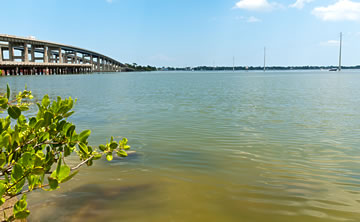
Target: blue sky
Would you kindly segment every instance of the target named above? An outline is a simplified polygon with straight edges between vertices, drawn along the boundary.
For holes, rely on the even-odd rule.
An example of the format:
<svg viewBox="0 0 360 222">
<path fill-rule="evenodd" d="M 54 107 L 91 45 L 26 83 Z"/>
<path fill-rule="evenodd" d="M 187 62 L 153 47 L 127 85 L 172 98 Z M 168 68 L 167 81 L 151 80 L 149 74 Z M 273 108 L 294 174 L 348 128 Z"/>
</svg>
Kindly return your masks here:
<svg viewBox="0 0 360 222">
<path fill-rule="evenodd" d="M 23 36 L 34 36 L 38 39 L 51 41 L 78 46 L 103 53 L 122 62 L 161 66 L 196 66 L 200 65 L 231 66 L 234 55 L 236 65 L 246 66 L 260 66 L 263 62 L 263 47 L 267 46 L 267 55 L 268 65 L 336 65 L 338 61 L 338 47 L 339 33 L 343 31 L 343 65 L 360 65 L 360 1 L 352 0 L 1 0 L 0 33 Z"/>
</svg>

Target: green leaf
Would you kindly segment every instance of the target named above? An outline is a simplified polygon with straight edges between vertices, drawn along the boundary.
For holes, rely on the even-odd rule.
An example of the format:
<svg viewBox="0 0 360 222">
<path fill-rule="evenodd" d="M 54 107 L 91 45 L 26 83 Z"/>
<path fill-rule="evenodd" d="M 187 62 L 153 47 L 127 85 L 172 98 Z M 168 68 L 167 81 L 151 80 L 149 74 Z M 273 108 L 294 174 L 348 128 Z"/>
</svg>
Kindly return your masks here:
<svg viewBox="0 0 360 222">
<path fill-rule="evenodd" d="M 56 173 L 56 177 L 53 176 L 53 174 L 51 176 L 54 178 L 59 178 L 59 176 L 61 169 L 61 162 L 62 164 L 61 155 L 58 160 L 58 164 L 55 172 L 54 173 Z"/>
<path fill-rule="evenodd" d="M 11 118 L 16 119 L 21 115 L 21 110 L 16 106 L 10 106 L 8 109 L 8 114 L 9 114 Z"/>
<path fill-rule="evenodd" d="M 127 138 L 123 138 L 122 141 L 125 146 L 128 142 L 128 139 Z"/>
<path fill-rule="evenodd" d="M 105 146 L 101 144 L 100 146 L 99 144 L 99 148 L 101 151 L 105 151 L 106 149 L 106 147 Z"/>
<path fill-rule="evenodd" d="M 8 99 L 3 97 L 1 97 L 0 100 L 0 105 L 2 106 L 3 105 L 7 105 L 8 101 Z"/>
<path fill-rule="evenodd" d="M 113 156 L 111 152 L 110 152 L 106 154 L 106 158 L 108 161 L 112 161 L 113 160 Z"/>
<path fill-rule="evenodd" d="M 72 179 L 79 171 L 75 171 L 67 177 L 62 180 L 62 183 L 64 183 Z"/>
<path fill-rule="evenodd" d="M 5 165 L 6 161 L 6 157 L 5 153 L 2 152 L 0 155 L 0 168 L 1 168 Z"/>
<path fill-rule="evenodd" d="M 81 132 L 79 136 L 79 139 L 81 143 L 82 141 L 84 144 L 90 135 L 91 133 L 91 130 L 86 130 L 82 132 Z"/>
<path fill-rule="evenodd" d="M 18 193 L 22 190 L 24 186 L 26 181 L 25 182 L 25 178 L 21 179 L 15 186 L 16 190 L 16 193 Z"/>
<path fill-rule="evenodd" d="M 66 122 L 67 121 L 63 120 L 61 122 L 57 124 L 57 128 L 56 126 L 57 131 L 62 131 L 63 128 Z"/>
<path fill-rule="evenodd" d="M 25 111 L 29 110 L 29 107 L 24 105 L 23 105 L 19 107 L 21 111 Z"/>
<path fill-rule="evenodd" d="M 10 88 L 8 84 L 7 85 L 7 99 L 11 98 L 10 97 Z"/>
<path fill-rule="evenodd" d="M 117 155 L 120 157 L 126 157 L 129 155 L 123 150 L 119 150 L 118 152 L 117 150 Z"/>
<path fill-rule="evenodd" d="M 25 125 L 26 121 L 26 120 L 25 116 L 21 115 L 20 115 L 17 121 L 19 123 L 17 124 L 21 126 Z"/>
<path fill-rule="evenodd" d="M 51 177 L 48 177 L 49 184 L 50 186 L 50 190 L 54 190 L 58 188 L 58 184 L 59 184 L 57 180 Z"/>
<path fill-rule="evenodd" d="M 73 134 L 75 130 L 75 125 L 71 125 L 68 129 L 66 135 L 67 137 L 71 137 Z"/>
<path fill-rule="evenodd" d="M 23 176 L 24 172 L 22 167 L 18 162 L 13 168 L 11 175 L 11 176 L 13 180 L 13 182 L 15 182 L 21 178 Z"/>
<path fill-rule="evenodd" d="M 113 141 L 112 143 L 111 141 L 110 148 L 112 150 L 113 150 L 117 148 L 118 146 L 117 142 Z"/>
<path fill-rule="evenodd" d="M 123 148 L 126 150 L 130 149 L 132 147 L 129 145 L 125 145 Z"/>
<path fill-rule="evenodd" d="M 21 162 L 22 166 L 26 169 L 31 168 L 33 164 L 32 155 L 30 152 L 27 152 L 23 154 L 21 158 Z"/>
<path fill-rule="evenodd" d="M 72 115 L 73 113 L 74 115 L 74 111 L 70 111 L 72 112 L 69 112 L 63 115 L 64 118 L 66 118 Z"/>
<path fill-rule="evenodd" d="M 28 183 L 28 187 L 31 192 L 35 187 L 39 185 L 40 180 L 40 176 L 36 175 L 31 175 L 27 177 Z"/>
<path fill-rule="evenodd" d="M 49 96 L 47 95 L 45 95 L 42 100 L 42 104 L 45 108 L 46 107 L 50 104 Z"/>
<path fill-rule="evenodd" d="M 84 153 L 86 156 L 89 152 L 88 147 L 84 144 L 82 143 L 80 143 L 79 146 L 80 151 Z"/>
<path fill-rule="evenodd" d="M 42 142 L 47 141 L 49 139 L 50 135 L 48 132 L 43 132 L 37 137 L 39 137 L 39 141 Z"/>
<path fill-rule="evenodd" d="M 14 213 L 15 218 L 18 219 L 23 219 L 27 218 L 30 214 L 30 211 L 29 210 L 25 210 L 23 211 Z"/>
<path fill-rule="evenodd" d="M 27 209 L 26 194 L 24 194 L 20 200 L 16 202 L 13 209 L 14 209 L 13 211 L 16 219 L 23 219 L 27 217 L 30 213 Z"/>
<path fill-rule="evenodd" d="M 45 173 L 45 171 L 43 167 L 35 167 L 34 169 L 33 167 L 32 173 L 36 175 L 41 175 Z"/>
<path fill-rule="evenodd" d="M 51 119 L 53 118 L 53 114 L 47 111 L 46 113 L 45 111 L 44 117 L 45 125 L 47 126 L 51 124 Z"/>
<path fill-rule="evenodd" d="M 60 171 L 58 175 L 57 180 L 60 182 L 58 183 L 63 183 L 64 180 L 69 176 L 70 172 L 70 167 L 65 165 L 63 165 L 62 167 L 61 165 Z"/>
<path fill-rule="evenodd" d="M 40 150 L 36 153 L 35 158 L 35 164 L 34 162 L 35 167 L 41 167 L 43 165 L 45 158 L 45 154 L 41 151 Z"/>
<path fill-rule="evenodd" d="M 4 183 L 0 183 L 0 198 L 3 196 L 6 190 L 6 187 Z"/>
<path fill-rule="evenodd" d="M 71 153 L 70 147 L 69 146 L 65 146 L 64 149 L 64 156 L 66 157 L 70 155 Z"/>
<path fill-rule="evenodd" d="M 35 126 L 36 122 L 36 118 L 35 117 L 31 117 L 33 118 L 30 118 L 29 122 L 29 126 L 33 128 Z"/>
<path fill-rule="evenodd" d="M 34 127 L 36 131 L 37 130 L 38 130 L 43 127 L 45 122 L 43 118 L 42 118 L 38 120 Z"/>
</svg>

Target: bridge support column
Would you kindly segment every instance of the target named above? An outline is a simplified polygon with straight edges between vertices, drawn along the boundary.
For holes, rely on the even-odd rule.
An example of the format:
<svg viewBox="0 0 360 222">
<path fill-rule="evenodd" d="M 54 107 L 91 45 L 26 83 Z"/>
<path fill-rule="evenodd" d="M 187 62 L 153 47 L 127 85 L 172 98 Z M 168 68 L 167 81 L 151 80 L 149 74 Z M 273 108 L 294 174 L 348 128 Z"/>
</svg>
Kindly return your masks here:
<svg viewBox="0 0 360 222">
<path fill-rule="evenodd" d="M 29 56 L 28 58 L 29 52 L 28 51 L 28 47 L 27 43 L 24 43 L 23 59 L 23 61 L 27 63 L 28 61 L 29 63 Z"/>
<path fill-rule="evenodd" d="M 97 57 L 97 67 L 96 68 L 99 73 L 100 70 L 100 57 Z"/>
<path fill-rule="evenodd" d="M 101 60 L 102 64 L 101 67 L 101 71 L 105 71 L 105 60 L 103 57 Z"/>
<path fill-rule="evenodd" d="M 31 45 L 31 62 L 35 62 L 35 46 L 33 45 Z"/>
<path fill-rule="evenodd" d="M 63 61 L 62 51 L 60 47 L 58 50 L 58 63 L 62 63 Z"/>
<path fill-rule="evenodd" d="M 49 60 L 48 55 L 48 49 L 45 45 L 44 47 L 43 58 L 44 63 L 48 63 L 49 62 L 48 58 Z"/>
<path fill-rule="evenodd" d="M 10 41 L 8 45 L 9 51 L 9 59 L 10 61 L 14 61 L 14 50 L 13 45 Z"/>
</svg>

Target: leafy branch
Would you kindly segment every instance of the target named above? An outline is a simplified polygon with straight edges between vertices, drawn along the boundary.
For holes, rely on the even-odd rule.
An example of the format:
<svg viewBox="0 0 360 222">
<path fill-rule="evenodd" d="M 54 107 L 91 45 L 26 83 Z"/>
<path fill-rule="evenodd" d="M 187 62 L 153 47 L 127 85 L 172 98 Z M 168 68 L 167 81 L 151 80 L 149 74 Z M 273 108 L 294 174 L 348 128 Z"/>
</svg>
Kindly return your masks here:
<svg viewBox="0 0 360 222">
<path fill-rule="evenodd" d="M 127 151 L 130 147 L 126 138 L 116 141 L 111 137 L 110 142 L 104 145 L 99 145 L 97 149 L 89 145 L 88 141 L 91 131 L 87 130 L 83 131 L 79 134 L 75 131 L 76 126 L 67 120 L 68 117 L 74 114 L 73 108 L 75 101 L 70 97 L 66 99 L 59 97 L 55 100 L 51 102 L 48 95 L 44 96 L 40 103 L 36 103 L 38 110 L 36 116 L 30 117 L 26 117 L 22 114 L 29 109 L 30 101 L 33 97 L 31 91 L 25 90 L 11 97 L 11 92 L 8 85 L 7 90 L 5 94 L 0 94 L 0 112 L 7 112 L 7 116 L 0 119 L 0 206 L 4 204 L 15 197 L 22 196 L 13 207 L 13 215 L 5 217 L 5 221 L 12 221 L 26 218 L 31 213 L 27 208 L 26 194 L 32 191 L 41 189 L 47 191 L 51 191 L 59 188 L 61 184 L 70 180 L 80 171 L 78 171 L 83 165 L 91 166 L 95 160 L 101 159 L 104 155 L 108 161 L 112 160 L 114 154 L 124 158 L 128 155 Z M 79 158 L 79 163 L 71 168 L 65 163 L 65 159 L 71 155 L 77 155 Z M 56 165 L 56 170 L 52 170 Z"/>
</svg>

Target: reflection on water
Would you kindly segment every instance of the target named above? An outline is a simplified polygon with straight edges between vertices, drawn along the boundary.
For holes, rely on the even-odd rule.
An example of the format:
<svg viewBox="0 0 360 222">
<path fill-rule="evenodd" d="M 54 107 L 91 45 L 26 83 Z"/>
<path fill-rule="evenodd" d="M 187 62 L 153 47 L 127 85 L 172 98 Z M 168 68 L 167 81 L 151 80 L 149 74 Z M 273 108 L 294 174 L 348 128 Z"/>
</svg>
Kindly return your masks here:
<svg viewBox="0 0 360 222">
<path fill-rule="evenodd" d="M 7 81 L 13 90 L 22 90 L 26 83 L 39 100 L 46 92 L 54 99 L 57 95 L 78 98 L 75 115 L 71 120 L 81 129 L 92 128 L 90 142 L 94 144 L 104 143 L 111 134 L 118 138 L 126 135 L 137 154 L 126 159 L 117 159 L 110 163 L 102 160 L 90 168 L 83 168 L 79 175 L 55 192 L 35 192 L 29 196 L 31 212 L 30 221 L 251 221 L 293 222 L 358 221 L 360 217 L 360 145 L 359 141 L 360 111 L 360 73 L 354 72 L 329 73 L 321 72 L 270 72 L 266 73 L 198 72 L 161 72 L 157 73 L 124 73 L 84 75 L 3 77 L 0 83 L 0 90 L 5 89 Z M 76 158 L 68 162 L 75 165 Z"/>
</svg>

